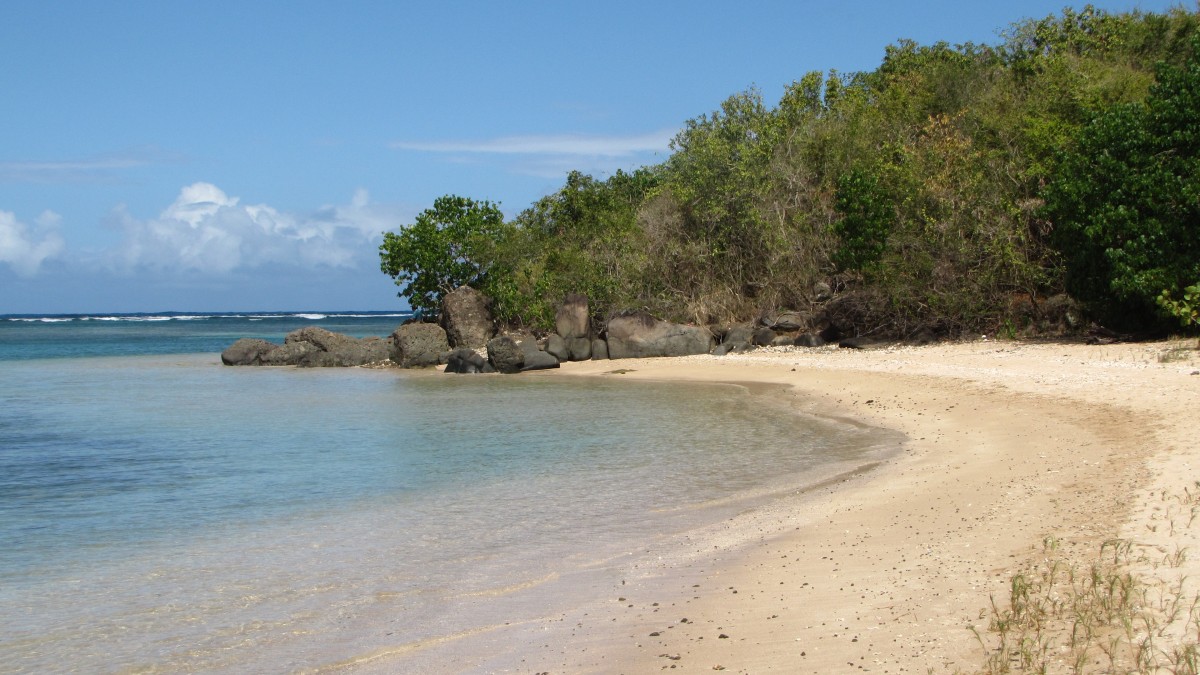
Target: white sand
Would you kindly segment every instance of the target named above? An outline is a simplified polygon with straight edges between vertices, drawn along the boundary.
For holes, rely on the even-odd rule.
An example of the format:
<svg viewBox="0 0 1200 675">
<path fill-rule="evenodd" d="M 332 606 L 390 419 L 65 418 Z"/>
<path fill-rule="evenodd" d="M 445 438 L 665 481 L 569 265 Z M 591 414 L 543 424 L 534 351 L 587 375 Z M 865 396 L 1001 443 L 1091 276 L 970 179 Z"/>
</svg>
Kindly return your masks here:
<svg viewBox="0 0 1200 675">
<path fill-rule="evenodd" d="M 764 350 L 744 355 L 565 363 L 564 374 L 638 379 L 782 383 L 794 387 L 793 405 L 822 414 L 842 415 L 903 432 L 910 439 L 903 454 L 874 471 L 779 502 L 726 523 L 728 536 L 711 532 L 690 557 L 631 572 L 631 578 L 595 607 L 555 621 L 572 625 L 545 645 L 529 646 L 525 664 L 530 672 L 647 672 L 663 670 L 750 672 L 969 672 L 980 666 L 985 653 L 968 627 L 986 628 L 989 597 L 1006 600 L 1010 576 L 1043 552 L 1045 537 L 1056 537 L 1065 553 L 1087 560 L 1107 538 L 1125 537 L 1169 551 L 1192 540 L 1179 518 L 1162 495 L 1192 489 L 1200 473 L 1200 359 L 1193 341 L 1107 346 L 1017 343 L 984 340 L 949 345 L 871 350 Z M 1170 573 L 1200 579 L 1200 553 Z"/>
</svg>

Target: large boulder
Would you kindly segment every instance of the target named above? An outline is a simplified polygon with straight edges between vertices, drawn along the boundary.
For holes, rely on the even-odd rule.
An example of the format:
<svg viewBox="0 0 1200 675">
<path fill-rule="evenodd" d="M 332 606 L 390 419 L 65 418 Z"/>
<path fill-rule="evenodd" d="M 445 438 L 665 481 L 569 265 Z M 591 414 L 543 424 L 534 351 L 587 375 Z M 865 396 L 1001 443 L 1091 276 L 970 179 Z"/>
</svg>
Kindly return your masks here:
<svg viewBox="0 0 1200 675">
<path fill-rule="evenodd" d="M 727 347 L 726 351 L 731 351 L 739 347 L 743 348 L 749 346 L 753 343 L 755 331 L 754 326 L 746 324 L 739 324 L 730 327 L 726 330 L 721 344 Z"/>
<path fill-rule="evenodd" d="M 482 373 L 487 370 L 487 361 L 474 350 L 462 348 L 453 351 L 449 354 L 446 367 L 444 372 L 449 373 L 467 374 Z"/>
<path fill-rule="evenodd" d="M 808 328 L 812 320 L 810 315 L 800 312 L 786 311 L 780 313 L 773 318 L 769 324 L 772 329 L 780 333 L 800 330 Z"/>
<path fill-rule="evenodd" d="M 495 333 L 495 323 L 488 306 L 488 299 L 473 287 L 463 286 L 443 296 L 440 325 L 444 328 L 450 347 L 476 349 L 485 346 L 487 342 Z"/>
<path fill-rule="evenodd" d="M 611 318 L 607 326 L 607 343 L 609 356 L 614 359 L 707 354 L 713 346 L 713 336 L 707 328 L 677 324 L 659 320 L 645 313 L 637 313 Z"/>
<path fill-rule="evenodd" d="M 345 367 L 358 366 L 385 360 L 390 356 L 387 342 L 378 338 L 359 339 L 315 326 L 311 326 L 291 332 L 285 337 L 284 346 L 271 354 L 271 360 L 303 367 Z"/>
<path fill-rule="evenodd" d="M 295 341 L 277 347 L 264 357 L 262 365 L 296 365 L 312 354 L 321 352 L 320 348 L 312 343 L 304 341 Z"/>
<path fill-rule="evenodd" d="M 566 341 L 574 338 L 588 338 L 590 333 L 590 316 L 587 296 L 575 293 L 566 294 L 563 302 L 557 310 L 555 320 L 557 334 Z"/>
<path fill-rule="evenodd" d="M 254 338 L 240 338 L 221 353 L 222 364 L 230 366 L 264 365 L 264 358 L 280 345 L 265 340 Z"/>
<path fill-rule="evenodd" d="M 606 341 L 599 338 L 591 340 L 591 358 L 594 360 L 605 360 L 609 359 L 608 346 Z"/>
<path fill-rule="evenodd" d="M 548 336 L 544 351 L 554 356 L 558 361 L 564 361 L 569 359 L 570 353 L 567 342 L 563 338 L 556 334 L 552 334 Z"/>
<path fill-rule="evenodd" d="M 771 346 L 777 336 L 774 330 L 768 327 L 762 327 L 755 330 L 749 344 L 756 346 Z"/>
<path fill-rule="evenodd" d="M 592 349 L 593 341 L 585 337 L 573 338 L 566 340 L 566 344 L 568 352 L 568 357 L 570 361 L 585 361 L 592 358 Z"/>
<path fill-rule="evenodd" d="M 522 349 L 520 344 L 510 336 L 505 335 L 492 338 L 487 344 L 488 362 L 499 372 L 509 374 L 519 372 L 524 365 L 525 359 L 525 353 Z"/>
<path fill-rule="evenodd" d="M 527 371 L 560 368 L 560 362 L 555 356 L 550 353 L 538 350 L 524 353 L 524 362 L 521 368 L 522 372 Z"/>
<path fill-rule="evenodd" d="M 438 324 L 413 322 L 405 324 L 396 329 L 392 335 L 392 346 L 390 356 L 392 361 L 403 368 L 411 368 L 438 365 L 440 357 L 450 350 L 445 330 Z"/>
</svg>

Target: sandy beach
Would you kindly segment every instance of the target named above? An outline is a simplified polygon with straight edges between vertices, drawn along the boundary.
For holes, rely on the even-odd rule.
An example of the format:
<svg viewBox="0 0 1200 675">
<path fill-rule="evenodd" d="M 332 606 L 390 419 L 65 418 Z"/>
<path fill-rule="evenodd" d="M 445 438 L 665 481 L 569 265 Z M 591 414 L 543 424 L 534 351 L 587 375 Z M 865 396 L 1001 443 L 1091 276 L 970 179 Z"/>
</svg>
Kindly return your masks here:
<svg viewBox="0 0 1200 675">
<path fill-rule="evenodd" d="M 975 672 L 994 648 L 988 633 L 992 597 L 1002 609 L 1008 602 L 1011 578 L 1050 555 L 1087 567 L 1108 540 L 1120 539 L 1141 553 L 1131 570 L 1148 583 L 1192 599 L 1200 572 L 1200 553 L 1192 530 L 1200 462 L 1200 361 L 1194 340 L 1101 346 L 981 340 L 955 344 L 858 350 L 782 348 L 737 355 L 570 363 L 555 375 L 641 379 L 784 384 L 786 403 L 800 410 L 897 430 L 908 438 L 898 456 L 868 471 L 777 500 L 697 536 L 693 552 L 635 570 L 599 604 L 546 622 L 557 638 L 525 648 L 524 665 L 532 672 L 881 672 Z M 1045 650 L 1047 661 L 1066 671 L 1068 658 L 1083 658 L 1084 670 L 1100 671 L 1110 658 L 1097 649 L 1073 657 L 1056 637 Z M 1154 637 L 1153 648 L 1167 653 L 1186 631 L 1194 643 L 1197 627 L 1186 617 Z"/>
</svg>

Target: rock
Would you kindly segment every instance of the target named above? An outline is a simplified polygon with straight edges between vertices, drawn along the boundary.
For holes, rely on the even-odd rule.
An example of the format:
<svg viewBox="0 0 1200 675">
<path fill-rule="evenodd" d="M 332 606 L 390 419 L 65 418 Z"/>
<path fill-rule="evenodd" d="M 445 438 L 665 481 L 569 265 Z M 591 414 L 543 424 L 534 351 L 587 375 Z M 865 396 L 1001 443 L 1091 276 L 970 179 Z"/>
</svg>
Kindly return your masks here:
<svg viewBox="0 0 1200 675">
<path fill-rule="evenodd" d="M 484 346 L 495 333 L 495 323 L 488 306 L 488 299 L 480 292 L 469 286 L 462 286 L 446 294 L 443 298 L 439 323 L 444 328 L 449 345 L 456 348 L 476 349 Z"/>
<path fill-rule="evenodd" d="M 793 346 L 795 339 L 794 337 L 786 335 L 778 335 L 772 341 L 770 346 L 776 347 L 785 346 Z"/>
<path fill-rule="evenodd" d="M 754 338 L 755 330 L 753 326 L 744 324 L 732 326 L 725 332 L 722 343 L 729 345 L 731 349 L 739 345 L 747 345 L 751 344 Z"/>
<path fill-rule="evenodd" d="M 525 362 L 525 353 L 518 342 L 508 335 L 493 338 L 487 342 L 488 363 L 500 373 L 515 373 L 520 371 Z"/>
<path fill-rule="evenodd" d="M 222 352 L 221 357 L 223 365 L 233 366 L 263 365 L 263 358 L 272 351 L 280 346 L 265 340 L 254 338 L 240 338 Z"/>
<path fill-rule="evenodd" d="M 798 336 L 793 343 L 797 346 L 808 347 L 819 347 L 823 346 L 827 343 L 820 335 L 811 333 L 806 333 Z"/>
<path fill-rule="evenodd" d="M 238 340 L 222 354 L 222 361 L 228 365 L 289 365 L 305 367 L 343 367 L 358 366 L 386 360 L 388 356 L 388 343 L 379 338 L 359 339 L 311 325 L 288 334 L 283 345 L 277 345 L 263 340 L 251 339 Z"/>
<path fill-rule="evenodd" d="M 547 339 L 545 348 L 545 352 L 554 356 L 559 361 L 569 360 L 569 349 L 565 340 L 560 336 L 556 334 L 551 334 Z"/>
<path fill-rule="evenodd" d="M 448 373 L 467 374 L 480 373 L 484 372 L 484 368 L 487 364 L 487 361 L 475 351 L 470 349 L 461 348 L 450 352 L 444 372 Z"/>
<path fill-rule="evenodd" d="M 598 338 L 591 341 L 591 358 L 594 360 L 606 360 L 610 358 L 609 356 L 608 345 L 605 340 Z"/>
<path fill-rule="evenodd" d="M 517 343 L 523 354 L 527 357 L 538 354 L 541 349 L 536 339 L 531 335 L 510 335 Z"/>
<path fill-rule="evenodd" d="M 812 291 L 816 302 L 824 302 L 832 299 L 833 293 L 829 284 L 824 282 L 817 282 L 812 286 Z"/>
<path fill-rule="evenodd" d="M 732 350 L 732 346 L 727 343 L 722 343 L 714 348 L 711 353 L 712 355 L 717 356 L 724 356 Z"/>
<path fill-rule="evenodd" d="M 712 334 L 705 328 L 675 324 L 658 320 L 644 312 L 611 318 L 607 326 L 607 345 L 610 358 L 633 358 L 667 356 L 678 356 L 708 353 L 713 345 Z"/>
<path fill-rule="evenodd" d="M 855 337 L 851 338 L 847 338 L 839 341 L 838 346 L 840 348 L 855 349 L 864 349 L 873 345 L 874 341 L 865 337 Z"/>
<path fill-rule="evenodd" d="M 570 361 L 585 361 L 592 358 L 592 341 L 585 337 L 579 337 L 566 340 L 566 344 L 568 352 L 568 357 Z"/>
<path fill-rule="evenodd" d="M 588 338 L 590 334 L 590 317 L 587 295 L 572 293 L 566 295 L 562 303 L 556 312 L 555 322 L 557 334 L 565 340 L 576 338 Z"/>
<path fill-rule="evenodd" d="M 560 368 L 560 362 L 555 356 L 548 352 L 540 351 L 524 354 L 524 363 L 521 368 L 521 372 L 528 371 L 556 368 Z"/>
<path fill-rule="evenodd" d="M 775 317 L 769 325 L 773 329 L 778 332 L 789 332 L 808 328 L 811 322 L 811 317 L 803 313 L 790 311 L 781 313 Z"/>
<path fill-rule="evenodd" d="M 285 337 L 284 346 L 277 352 L 269 356 L 274 365 L 296 365 L 302 367 L 352 367 L 385 360 L 389 357 L 389 348 L 386 342 L 378 338 L 359 339 L 315 326 L 310 326 L 291 332 Z M 304 347 L 310 344 L 312 348 Z"/>
<path fill-rule="evenodd" d="M 268 354 L 263 361 L 263 365 L 296 365 L 312 354 L 323 351 L 316 345 L 305 341 L 295 341 L 278 347 Z"/>
<path fill-rule="evenodd" d="M 390 358 L 398 365 L 405 368 L 433 366 L 438 364 L 440 355 L 450 350 L 445 331 L 440 325 L 429 323 L 408 323 L 399 327 L 392 335 L 393 341 Z"/>
<path fill-rule="evenodd" d="M 751 345 L 760 346 L 769 346 L 773 343 L 776 336 L 775 331 L 767 327 L 763 327 L 754 331 L 750 343 Z"/>
</svg>

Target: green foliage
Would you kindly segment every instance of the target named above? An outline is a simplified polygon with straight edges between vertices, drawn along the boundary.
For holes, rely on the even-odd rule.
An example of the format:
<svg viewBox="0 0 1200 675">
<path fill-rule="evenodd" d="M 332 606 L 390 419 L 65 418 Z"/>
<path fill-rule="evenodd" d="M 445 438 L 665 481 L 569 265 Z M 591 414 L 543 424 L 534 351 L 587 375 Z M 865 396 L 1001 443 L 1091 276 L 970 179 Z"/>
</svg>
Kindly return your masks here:
<svg viewBox="0 0 1200 675">
<path fill-rule="evenodd" d="M 511 222 L 462 218 L 468 207 L 440 215 L 438 205 L 407 230 L 386 236 L 380 259 L 415 306 L 433 310 L 441 293 L 460 283 L 472 283 L 491 296 L 500 319 L 549 329 L 557 305 L 569 291 L 588 294 L 596 320 L 623 309 L 645 309 L 670 319 L 702 323 L 746 320 L 782 308 L 821 312 L 851 332 L 901 335 L 931 327 L 958 334 L 1029 325 L 1014 310 L 1014 298 L 1035 299 L 1069 290 L 1106 314 L 1137 322 L 1166 316 L 1187 284 L 1200 278 L 1197 266 L 1197 91 L 1194 56 L 1200 13 L 1178 9 L 1161 14 L 1113 14 L 1087 7 L 1014 25 L 998 46 L 901 43 L 889 46 L 879 67 L 868 73 L 808 72 L 786 88 L 773 108 L 755 88 L 730 96 L 716 110 L 685 122 L 665 163 L 600 179 L 572 171 L 561 189 L 530 206 Z M 838 289 L 831 304 L 814 296 L 817 281 Z"/>
<path fill-rule="evenodd" d="M 878 266 L 884 252 L 887 238 L 895 218 L 895 211 L 889 195 L 883 190 L 874 174 L 861 168 L 854 168 L 838 181 L 836 200 L 836 208 L 842 217 L 833 227 L 840 240 L 840 246 L 833 256 L 833 261 L 842 269 L 868 271 Z"/>
<path fill-rule="evenodd" d="M 1170 290 L 1164 290 L 1157 299 L 1157 302 L 1162 309 L 1179 320 L 1184 327 L 1200 326 L 1200 283 L 1193 285 L 1183 289 L 1182 299 L 1175 300 Z"/>
<path fill-rule="evenodd" d="M 417 216 L 416 222 L 397 233 L 387 232 L 379 249 L 382 271 L 393 278 L 402 289 L 398 295 L 407 299 L 418 316 L 436 313 L 445 294 L 462 285 L 480 286 L 488 276 L 489 266 L 484 256 L 494 240 L 501 236 L 504 228 L 503 216 L 498 207 L 489 201 L 477 202 L 467 198 L 449 195 L 436 199 L 434 205 Z"/>
<path fill-rule="evenodd" d="M 629 282 L 637 276 L 645 250 L 638 245 L 639 238 L 635 223 L 637 210 L 647 195 L 656 188 L 660 179 L 653 169 L 640 169 L 631 173 L 619 171 L 603 182 L 580 172 L 571 172 L 562 188 L 553 194 L 543 198 L 517 216 L 506 236 L 491 253 L 494 270 L 484 289 L 494 300 L 494 309 L 503 320 L 539 328 L 551 328 L 557 306 L 567 293 L 583 293 L 589 297 L 592 307 L 603 310 L 637 302 L 636 287 Z"/>
<path fill-rule="evenodd" d="M 1055 240 L 1064 256 L 1067 288 L 1109 321 L 1138 324 L 1151 320 L 1163 288 L 1171 292 L 1200 277 L 1200 38 L 1193 40 L 1191 59 L 1182 66 L 1160 65 L 1156 81 L 1144 103 L 1113 106 L 1095 117 L 1081 132 L 1075 147 L 1066 152 L 1046 192 L 1046 214 L 1055 224 Z"/>
</svg>

